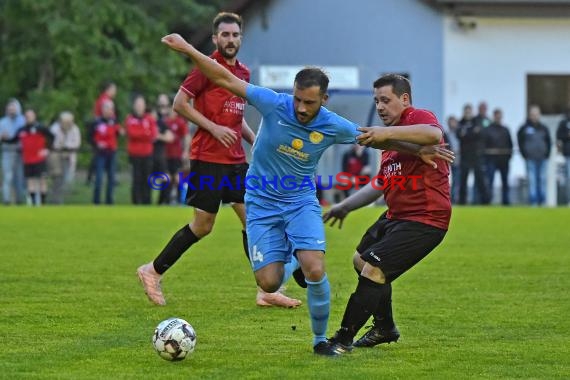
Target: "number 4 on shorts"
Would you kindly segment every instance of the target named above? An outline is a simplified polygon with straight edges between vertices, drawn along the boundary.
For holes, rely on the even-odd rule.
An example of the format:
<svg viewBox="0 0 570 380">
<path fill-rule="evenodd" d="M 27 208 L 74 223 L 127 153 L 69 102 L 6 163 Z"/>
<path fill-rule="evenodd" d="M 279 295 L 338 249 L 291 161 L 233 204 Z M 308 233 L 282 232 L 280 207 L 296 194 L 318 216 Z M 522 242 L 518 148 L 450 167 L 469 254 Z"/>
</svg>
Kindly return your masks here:
<svg viewBox="0 0 570 380">
<path fill-rule="evenodd" d="M 258 250 L 256 245 L 254 245 L 253 248 L 252 252 L 250 254 L 250 258 L 251 262 L 260 261 L 258 262 L 263 262 L 263 253 Z"/>
</svg>

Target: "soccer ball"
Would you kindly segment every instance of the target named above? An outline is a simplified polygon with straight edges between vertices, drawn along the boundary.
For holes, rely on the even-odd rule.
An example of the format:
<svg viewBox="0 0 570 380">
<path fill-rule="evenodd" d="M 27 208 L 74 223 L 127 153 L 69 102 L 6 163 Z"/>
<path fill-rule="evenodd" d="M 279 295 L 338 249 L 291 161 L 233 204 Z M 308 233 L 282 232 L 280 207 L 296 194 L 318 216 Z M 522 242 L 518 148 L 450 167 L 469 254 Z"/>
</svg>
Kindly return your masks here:
<svg viewBox="0 0 570 380">
<path fill-rule="evenodd" d="M 197 341 L 195 332 L 192 326 L 185 320 L 178 318 L 170 318 L 159 323 L 155 330 L 152 341 L 155 349 L 159 356 L 165 360 L 174 361 L 182 360 L 193 352 Z"/>
</svg>

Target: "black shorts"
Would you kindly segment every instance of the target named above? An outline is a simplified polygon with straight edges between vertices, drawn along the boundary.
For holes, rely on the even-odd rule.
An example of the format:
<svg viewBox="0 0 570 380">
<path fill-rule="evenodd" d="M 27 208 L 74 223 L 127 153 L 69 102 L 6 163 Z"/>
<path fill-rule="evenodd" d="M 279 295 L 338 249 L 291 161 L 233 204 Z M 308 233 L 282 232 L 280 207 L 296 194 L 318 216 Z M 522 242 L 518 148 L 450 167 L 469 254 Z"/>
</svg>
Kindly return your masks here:
<svg viewBox="0 0 570 380">
<path fill-rule="evenodd" d="M 363 260 L 381 269 L 385 276 L 387 284 L 391 282 L 411 268 L 431 252 L 443 239 L 447 231 L 419 222 L 403 220 L 393 220 L 387 219 L 385 211 L 380 217 L 366 232 L 358 245 L 357 250 Z"/>
<path fill-rule="evenodd" d="M 221 202 L 224 203 L 244 203 L 245 187 L 245 179 L 248 168 L 248 163 L 238 164 L 223 164 L 192 160 L 190 166 L 191 170 L 188 176 L 188 190 L 186 198 L 186 204 L 210 213 L 217 213 Z"/>
<path fill-rule="evenodd" d="M 33 164 L 25 164 L 24 167 L 24 174 L 25 178 L 38 178 L 45 177 L 47 174 L 47 166 L 46 161 L 44 161 L 39 163 Z"/>
</svg>

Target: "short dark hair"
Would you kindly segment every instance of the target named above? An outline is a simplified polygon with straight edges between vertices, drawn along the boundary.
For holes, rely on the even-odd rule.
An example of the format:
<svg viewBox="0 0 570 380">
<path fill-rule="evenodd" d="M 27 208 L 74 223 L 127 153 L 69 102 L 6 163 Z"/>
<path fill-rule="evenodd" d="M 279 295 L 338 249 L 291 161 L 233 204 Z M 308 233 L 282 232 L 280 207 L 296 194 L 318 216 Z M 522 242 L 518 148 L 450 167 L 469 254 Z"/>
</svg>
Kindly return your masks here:
<svg viewBox="0 0 570 380">
<path fill-rule="evenodd" d="M 214 35 L 217 34 L 219 25 L 222 23 L 232 24 L 233 23 L 237 24 L 241 31 L 242 27 L 242 17 L 237 14 L 229 12 L 219 12 L 215 17 L 212 24 L 212 32 Z"/>
<path fill-rule="evenodd" d="M 373 85 L 374 89 L 386 86 L 391 85 L 395 94 L 399 96 L 403 95 L 405 93 L 409 94 L 410 104 L 412 103 L 412 96 L 411 85 L 408 79 L 401 75 L 395 74 L 385 74 L 376 80 Z"/>
<path fill-rule="evenodd" d="M 327 92 L 329 83 L 329 79 L 326 73 L 322 69 L 315 67 L 306 67 L 300 71 L 296 74 L 294 82 L 296 87 L 300 89 L 304 89 L 315 86 L 319 86 L 321 94 L 325 94 Z"/>
</svg>

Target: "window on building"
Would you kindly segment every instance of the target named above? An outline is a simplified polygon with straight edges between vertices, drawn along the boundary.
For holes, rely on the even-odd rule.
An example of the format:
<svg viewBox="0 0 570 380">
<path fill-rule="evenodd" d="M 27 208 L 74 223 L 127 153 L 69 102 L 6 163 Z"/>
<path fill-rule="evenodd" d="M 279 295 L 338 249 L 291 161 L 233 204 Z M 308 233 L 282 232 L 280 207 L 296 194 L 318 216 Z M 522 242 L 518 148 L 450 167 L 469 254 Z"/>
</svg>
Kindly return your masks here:
<svg viewBox="0 0 570 380">
<path fill-rule="evenodd" d="M 532 104 L 536 104 L 540 106 L 542 113 L 546 115 L 551 114 L 563 114 L 570 106 L 570 75 L 533 75 L 527 75 L 527 107 Z"/>
</svg>

